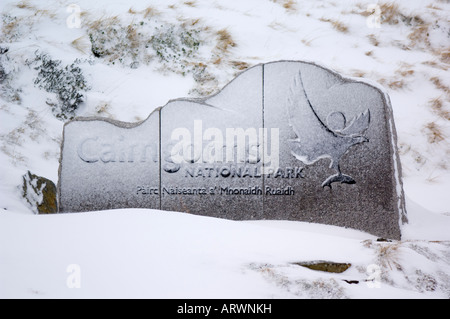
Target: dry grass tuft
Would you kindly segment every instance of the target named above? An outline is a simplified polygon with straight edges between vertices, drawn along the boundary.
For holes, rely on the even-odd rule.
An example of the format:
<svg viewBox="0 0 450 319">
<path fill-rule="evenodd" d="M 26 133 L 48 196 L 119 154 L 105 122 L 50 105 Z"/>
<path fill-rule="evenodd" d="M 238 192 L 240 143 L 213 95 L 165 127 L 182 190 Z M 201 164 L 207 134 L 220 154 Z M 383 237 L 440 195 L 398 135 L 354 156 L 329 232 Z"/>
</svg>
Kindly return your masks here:
<svg viewBox="0 0 450 319">
<path fill-rule="evenodd" d="M 387 2 L 379 4 L 379 8 L 381 13 L 381 23 L 386 24 L 392 25 L 396 25 L 401 22 L 405 23 L 407 25 L 412 26 L 416 26 L 424 24 L 424 22 L 420 16 L 416 15 L 412 16 L 403 14 L 400 10 L 398 5 L 393 1 L 389 1 L 391 2 Z M 362 4 L 356 6 L 362 11 L 357 11 L 353 10 L 352 13 L 358 13 L 366 17 L 376 13 L 375 8 L 371 11 L 367 11 L 367 10 Z"/>
<path fill-rule="evenodd" d="M 440 53 L 440 60 L 445 63 L 450 64 L 450 51 L 445 51 Z"/>
<path fill-rule="evenodd" d="M 343 33 L 348 33 L 349 30 L 347 26 L 343 23 L 337 20 L 336 20 L 321 18 L 320 21 L 327 22 L 331 23 L 331 24 L 335 30 L 336 30 Z"/>
<path fill-rule="evenodd" d="M 211 31 L 209 26 L 204 26 L 202 23 L 202 22 L 201 18 L 195 18 L 197 19 L 191 18 L 185 18 L 179 17 L 176 19 L 180 22 L 180 26 L 184 28 L 189 29 L 194 26 L 203 32 Z"/>
<path fill-rule="evenodd" d="M 56 16 L 57 16 L 55 12 L 51 12 L 48 10 L 36 10 L 34 14 L 34 16 L 43 17 L 48 17 L 52 19 L 56 18 Z"/>
<path fill-rule="evenodd" d="M 88 39 L 84 36 L 82 36 L 72 41 L 71 44 L 73 47 L 79 51 L 84 54 L 87 54 L 90 49 L 91 44 L 90 43 L 89 39 Z"/>
<path fill-rule="evenodd" d="M 131 6 L 128 11 L 129 14 L 137 14 L 138 12 L 139 11 L 135 11 Z"/>
<path fill-rule="evenodd" d="M 287 10 L 287 11 L 292 13 L 293 12 L 297 11 L 297 6 L 296 8 L 297 2 L 296 0 L 271 0 L 275 3 L 282 5 L 283 8 Z"/>
<path fill-rule="evenodd" d="M 430 105 L 433 111 L 439 116 L 445 119 L 450 121 L 450 112 L 444 109 L 444 105 L 442 100 L 439 96 L 438 98 L 432 99 L 429 102 Z"/>
<path fill-rule="evenodd" d="M 144 18 L 156 16 L 160 14 L 159 11 L 158 11 L 154 8 L 150 6 L 145 9 L 144 9 L 142 13 Z"/>
<path fill-rule="evenodd" d="M 424 65 L 425 65 L 436 68 L 446 71 L 449 69 L 449 68 L 442 63 L 438 63 L 435 61 L 426 61 L 421 63 Z"/>
<path fill-rule="evenodd" d="M 92 21 L 87 24 L 88 28 L 93 30 L 98 31 L 103 28 L 111 28 L 112 26 L 120 24 L 120 20 L 118 16 L 116 15 L 117 16 L 106 17 L 102 17 L 98 19 Z"/>
<path fill-rule="evenodd" d="M 392 266 L 395 266 L 397 270 L 401 270 L 402 268 L 400 264 L 400 252 L 399 248 L 401 248 L 401 242 L 376 242 L 372 240 L 367 240 L 363 242 L 364 246 L 368 248 L 374 249 L 377 257 L 377 264 L 381 266 L 382 268 L 387 269 L 388 266 L 392 271 Z"/>
<path fill-rule="evenodd" d="M 150 6 L 141 11 L 137 11 L 135 10 L 131 7 L 129 8 L 128 13 L 133 15 L 142 14 L 144 18 L 156 16 L 160 14 L 160 12 L 154 8 Z"/>
<path fill-rule="evenodd" d="M 26 1 L 20 1 L 16 6 L 21 9 L 34 9 L 35 7 L 28 3 L 30 2 Z"/>
<path fill-rule="evenodd" d="M 231 35 L 227 29 L 222 29 L 217 32 L 218 38 L 218 42 L 216 47 L 220 50 L 224 52 L 227 52 L 231 47 L 235 47 L 237 45 L 236 44 L 232 38 Z"/>
<path fill-rule="evenodd" d="M 392 81 L 388 83 L 389 88 L 396 90 L 397 89 L 401 89 L 405 87 L 406 83 L 402 80 L 395 80 L 397 81 Z"/>
<path fill-rule="evenodd" d="M 289 11 L 296 11 L 296 1 L 292 0 L 288 0 L 284 2 L 283 5 L 284 8 Z"/>
<path fill-rule="evenodd" d="M 398 269 L 399 269 L 400 271 L 401 267 L 399 263 L 399 253 L 400 243 L 391 243 L 393 244 L 381 245 L 379 246 L 377 250 L 379 260 L 382 266 L 385 268 L 389 267 L 391 270 L 393 265 L 394 266 Z"/>
<path fill-rule="evenodd" d="M 2 143 L 0 150 L 8 156 L 14 165 L 17 165 L 19 163 L 26 163 L 26 158 L 17 149 L 22 146 L 22 148 L 25 141 L 29 138 L 34 142 L 38 141 L 44 136 L 48 134 L 44 124 L 38 113 L 36 111 L 28 109 L 28 113 L 24 121 L 18 126 L 12 130 L 7 134 L 1 134 L 0 139 Z"/>
<path fill-rule="evenodd" d="M 250 65 L 246 62 L 240 61 L 230 61 L 230 63 L 233 67 L 234 68 L 240 70 L 238 71 L 242 71 L 248 69 Z"/>
<path fill-rule="evenodd" d="M 430 46 L 430 43 L 428 38 L 429 34 L 429 24 L 422 24 L 420 25 L 413 28 L 413 29 L 408 36 L 408 38 L 411 42 L 412 45 L 415 46 L 420 43 L 424 43 L 428 46 Z"/>
<path fill-rule="evenodd" d="M 405 47 L 406 50 L 419 44 L 425 44 L 427 48 L 431 46 L 428 38 L 429 32 L 430 24 L 425 22 L 419 15 L 411 15 L 403 14 L 400 10 L 398 4 L 391 2 L 388 2 L 380 4 L 381 16 L 381 23 L 392 25 L 396 25 L 401 22 L 406 25 L 411 27 L 412 31 L 409 33 L 408 38 L 410 41 L 410 45 Z"/>
<path fill-rule="evenodd" d="M 367 36 L 371 44 L 375 46 L 378 46 L 380 43 L 376 36 L 373 34 L 371 34 Z"/>
<path fill-rule="evenodd" d="M 17 19 L 16 17 L 13 18 L 9 20 L 11 21 L 4 22 L 1 29 L 0 38 L 2 42 L 6 41 L 4 42 L 11 41 L 11 39 L 15 37 L 15 36 L 18 32 L 18 27 L 19 29 L 21 19 Z"/>
<path fill-rule="evenodd" d="M 380 5 L 381 12 L 382 14 L 381 21 L 382 23 L 393 24 L 398 24 L 399 22 L 399 18 L 401 14 L 399 11 L 399 8 L 397 4 L 391 2 L 389 3 L 384 3 Z"/>
<path fill-rule="evenodd" d="M 413 70 L 401 70 L 400 72 L 399 70 L 399 74 L 402 76 L 404 76 L 404 77 L 413 75 L 416 72 Z"/>
<path fill-rule="evenodd" d="M 192 7 L 196 7 L 196 2 L 194 1 L 187 1 L 183 3 L 186 5 Z"/>
<path fill-rule="evenodd" d="M 346 25 L 339 21 L 335 20 L 333 21 L 331 21 L 333 27 L 337 30 L 343 33 L 347 33 L 348 31 L 348 27 Z"/>
<path fill-rule="evenodd" d="M 443 132 L 442 133 L 442 128 L 434 122 L 431 122 L 426 125 L 425 124 L 424 131 L 427 136 L 428 140 L 430 144 L 438 143 L 445 140 L 445 136 Z"/>
<path fill-rule="evenodd" d="M 430 78 L 430 79 L 435 86 L 439 89 L 446 91 L 447 93 L 449 92 L 449 88 L 443 84 L 439 78 L 437 77 L 434 77 Z"/>
<path fill-rule="evenodd" d="M 364 71 L 360 70 L 353 70 L 352 72 L 352 76 L 355 77 L 364 77 L 366 73 Z"/>
<path fill-rule="evenodd" d="M 130 46 L 131 48 L 135 48 L 139 47 L 140 43 L 140 40 L 138 36 L 138 33 L 135 27 L 131 24 L 127 26 L 126 35 L 126 36 L 129 41 Z"/>
<path fill-rule="evenodd" d="M 365 17 L 371 16 L 372 15 L 376 13 L 376 9 L 374 8 L 372 8 L 369 12 L 369 7 L 367 7 L 360 3 L 359 3 L 355 6 L 359 9 L 358 10 L 354 8 L 348 13 L 355 14 L 359 14 Z"/>
<path fill-rule="evenodd" d="M 200 18 L 195 19 L 191 20 L 190 25 L 193 26 L 199 23 L 200 22 Z"/>
<path fill-rule="evenodd" d="M 396 74 L 402 77 L 407 77 L 412 76 L 415 72 L 412 68 L 411 70 L 412 65 L 405 63 L 401 63 L 401 67 L 397 70 L 395 71 L 395 75 Z"/>
<path fill-rule="evenodd" d="M 111 106 L 110 102 L 106 101 L 102 101 L 97 105 L 95 106 L 95 110 L 96 114 L 101 116 L 111 118 L 109 119 L 114 119 L 114 115 L 110 112 L 110 108 Z"/>
<path fill-rule="evenodd" d="M 431 81 L 435 86 L 437 88 L 440 90 L 441 90 L 447 95 L 447 99 L 450 100 L 450 87 L 446 86 L 438 77 L 433 77 L 429 79 L 431 80 Z"/>
</svg>

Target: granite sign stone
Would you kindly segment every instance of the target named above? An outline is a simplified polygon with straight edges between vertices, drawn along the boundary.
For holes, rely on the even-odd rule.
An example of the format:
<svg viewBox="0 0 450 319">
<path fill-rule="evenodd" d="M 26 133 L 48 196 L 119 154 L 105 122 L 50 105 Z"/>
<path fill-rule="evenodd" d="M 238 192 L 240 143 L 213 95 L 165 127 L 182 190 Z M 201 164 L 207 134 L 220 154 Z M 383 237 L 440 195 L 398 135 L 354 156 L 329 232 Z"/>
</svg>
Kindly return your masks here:
<svg viewBox="0 0 450 319">
<path fill-rule="evenodd" d="M 60 212 L 73 212 L 119 208 L 149 208 L 176 211 L 236 220 L 268 219 L 306 221 L 359 229 L 382 237 L 397 239 L 401 237 L 401 225 L 407 221 L 401 179 L 401 171 L 396 145 L 396 136 L 391 107 L 387 94 L 375 86 L 360 81 L 344 78 L 332 71 L 312 63 L 293 61 L 281 61 L 258 65 L 245 71 L 215 95 L 204 99 L 177 99 L 154 111 L 145 121 L 133 124 L 97 118 L 78 118 L 65 124 L 59 174 L 58 192 Z"/>
</svg>

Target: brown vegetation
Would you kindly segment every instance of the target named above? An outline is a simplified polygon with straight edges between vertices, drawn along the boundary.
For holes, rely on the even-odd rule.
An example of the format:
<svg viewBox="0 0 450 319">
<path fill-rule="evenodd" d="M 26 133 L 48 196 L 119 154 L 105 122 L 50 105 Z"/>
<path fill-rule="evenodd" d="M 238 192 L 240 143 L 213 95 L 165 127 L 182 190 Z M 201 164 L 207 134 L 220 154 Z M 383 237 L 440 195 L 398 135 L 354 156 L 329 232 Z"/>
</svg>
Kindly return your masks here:
<svg viewBox="0 0 450 319">
<path fill-rule="evenodd" d="M 428 142 L 432 144 L 437 143 L 438 143 L 445 140 L 445 136 L 443 132 L 442 131 L 441 127 L 434 122 L 429 122 L 431 123 L 426 124 L 424 128 L 424 131 L 427 136 L 428 140 Z"/>
<path fill-rule="evenodd" d="M 430 105 L 432 110 L 439 116 L 445 119 L 450 121 L 450 111 L 444 109 L 444 105 L 442 100 L 439 96 L 438 98 L 432 99 L 429 102 Z"/>
<path fill-rule="evenodd" d="M 333 28 L 340 32 L 344 33 L 348 33 L 349 29 L 345 24 L 337 20 L 322 18 L 320 18 L 320 21 L 327 22 L 332 23 L 330 24 L 334 27 Z"/>
<path fill-rule="evenodd" d="M 217 32 L 218 38 L 217 48 L 224 52 L 227 52 L 231 47 L 235 47 L 237 45 L 236 44 L 232 38 L 231 35 L 227 29 L 222 29 Z"/>
</svg>

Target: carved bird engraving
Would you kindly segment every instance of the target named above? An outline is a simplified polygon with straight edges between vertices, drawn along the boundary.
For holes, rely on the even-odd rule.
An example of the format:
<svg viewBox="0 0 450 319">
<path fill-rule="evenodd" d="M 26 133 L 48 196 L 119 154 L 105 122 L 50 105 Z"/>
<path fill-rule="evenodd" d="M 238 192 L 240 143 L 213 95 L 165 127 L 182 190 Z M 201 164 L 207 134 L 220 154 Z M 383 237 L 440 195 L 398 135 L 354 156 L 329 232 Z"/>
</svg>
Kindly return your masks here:
<svg viewBox="0 0 450 319">
<path fill-rule="evenodd" d="M 370 141 L 363 135 L 370 125 L 370 113 L 369 109 L 359 115 L 352 118 L 348 124 L 343 112 L 333 112 L 328 115 L 325 124 L 317 114 L 312 104 L 304 87 L 301 72 L 300 72 L 294 79 L 288 99 L 289 123 L 297 137 L 296 139 L 290 140 L 291 151 L 294 156 L 305 164 L 310 165 L 323 158 L 328 158 L 331 160 L 330 167 L 336 171 L 336 174 L 330 176 L 322 183 L 322 187 L 332 187 L 332 183 L 338 182 L 343 183 L 354 184 L 355 180 L 350 176 L 342 173 L 340 169 L 340 161 L 342 156 L 349 151 L 352 146 Z"/>
</svg>

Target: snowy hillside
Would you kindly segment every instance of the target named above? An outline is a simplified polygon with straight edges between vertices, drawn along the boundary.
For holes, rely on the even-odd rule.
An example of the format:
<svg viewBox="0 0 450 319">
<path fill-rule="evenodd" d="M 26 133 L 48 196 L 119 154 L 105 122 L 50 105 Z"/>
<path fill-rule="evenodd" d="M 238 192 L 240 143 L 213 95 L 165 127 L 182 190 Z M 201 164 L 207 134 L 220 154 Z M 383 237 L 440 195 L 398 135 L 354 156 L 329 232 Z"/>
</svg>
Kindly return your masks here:
<svg viewBox="0 0 450 319">
<path fill-rule="evenodd" d="M 21 1 L 3 0 L 0 4 L 0 240 L 0 298 L 41 298 L 120 297 L 187 298 L 450 298 L 450 88 L 450 3 L 445 0 L 384 1 L 216 0 L 86 1 Z M 385 88 L 391 99 L 397 130 L 409 224 L 404 225 L 402 241 L 378 242 L 376 237 L 359 231 L 309 223 L 274 221 L 239 222 L 161 211 L 134 209 L 64 215 L 37 216 L 22 195 L 22 176 L 28 171 L 57 182 L 63 123 L 73 116 L 100 116 L 128 122 L 142 121 L 156 108 L 175 98 L 207 96 L 216 92 L 242 71 L 257 64 L 276 60 L 296 60 L 313 61 L 349 77 L 363 78 Z M 318 260 L 352 264 L 348 270 L 340 274 L 315 271 L 295 264 Z"/>
</svg>

